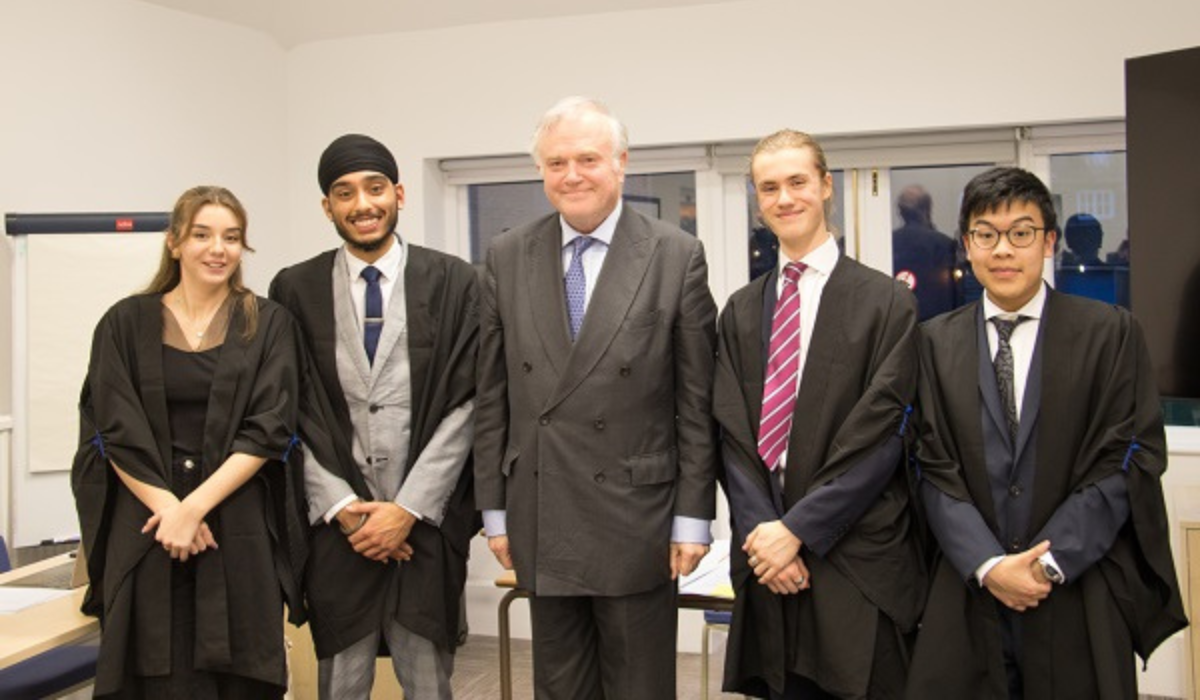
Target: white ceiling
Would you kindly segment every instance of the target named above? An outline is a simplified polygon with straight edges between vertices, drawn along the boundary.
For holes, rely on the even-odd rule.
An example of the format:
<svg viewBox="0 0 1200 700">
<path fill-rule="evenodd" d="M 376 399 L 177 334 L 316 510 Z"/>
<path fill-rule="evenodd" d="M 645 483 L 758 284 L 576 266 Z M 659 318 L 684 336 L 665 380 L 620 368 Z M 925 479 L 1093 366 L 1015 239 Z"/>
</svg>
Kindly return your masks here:
<svg viewBox="0 0 1200 700">
<path fill-rule="evenodd" d="M 141 0 L 148 3 L 243 26 L 264 32 L 286 48 L 314 41 L 365 35 L 433 29 L 473 24 L 604 13 L 630 10 L 714 4 L 731 0 L 592 0 L 585 2 L 561 0 Z"/>
</svg>

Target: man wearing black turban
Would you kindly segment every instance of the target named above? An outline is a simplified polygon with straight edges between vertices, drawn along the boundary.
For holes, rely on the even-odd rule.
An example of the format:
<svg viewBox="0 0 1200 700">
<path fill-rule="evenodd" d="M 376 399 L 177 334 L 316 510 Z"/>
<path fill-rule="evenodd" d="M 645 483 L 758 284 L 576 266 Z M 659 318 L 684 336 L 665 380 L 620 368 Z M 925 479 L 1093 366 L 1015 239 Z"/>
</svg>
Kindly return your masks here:
<svg viewBox="0 0 1200 700">
<path fill-rule="evenodd" d="M 476 275 L 465 261 L 409 243 L 395 231 L 404 196 L 395 159 L 385 146 L 368 136 L 349 134 L 336 139 L 321 155 L 318 171 L 324 211 L 346 244 L 278 273 L 269 294 L 293 313 L 303 330 L 309 357 L 301 420 L 312 553 L 305 579 L 322 698 L 369 698 L 377 653 L 384 642 L 407 698 L 449 698 L 454 649 L 460 639 L 459 614 L 470 538 L 479 527 L 472 497 L 472 470 L 468 463 L 473 435 L 474 371 L 478 331 Z"/>
</svg>

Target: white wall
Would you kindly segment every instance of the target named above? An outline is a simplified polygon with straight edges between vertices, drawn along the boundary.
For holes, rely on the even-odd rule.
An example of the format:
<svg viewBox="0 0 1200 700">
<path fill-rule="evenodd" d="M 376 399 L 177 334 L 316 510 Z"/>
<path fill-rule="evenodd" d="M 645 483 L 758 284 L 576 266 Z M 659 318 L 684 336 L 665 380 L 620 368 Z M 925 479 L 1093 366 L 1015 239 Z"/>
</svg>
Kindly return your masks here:
<svg viewBox="0 0 1200 700">
<path fill-rule="evenodd" d="M 757 138 L 786 124 L 822 135 L 1110 118 L 1123 116 L 1123 61 L 1128 57 L 1200 44 L 1200 5 L 1191 0 L 1144 3 L 1137 7 L 1137 31 L 1131 31 L 1130 5 L 1118 0 L 1015 1 L 1002 6 L 934 0 L 918 3 L 798 3 L 787 0 L 751 0 L 695 7 L 471 26 L 462 28 L 321 42 L 298 47 L 289 53 L 289 123 L 293 208 L 298 247 L 314 251 L 329 243 L 329 233 L 315 207 L 314 165 L 321 148 L 338 133 L 359 128 L 375 135 L 395 150 L 411 197 L 404 224 L 418 230 L 424 211 L 424 159 L 523 152 L 537 116 L 558 97 L 579 93 L 601 96 L 627 121 L 634 146 Z"/>
<path fill-rule="evenodd" d="M 248 261 L 248 278 L 260 290 L 287 253 L 283 241 L 288 214 L 283 184 L 288 154 L 284 131 L 287 64 L 283 50 L 263 34 L 129 0 L 56 0 L 52 2 L 5 2 L 0 5 L 0 84 L 0 212 L 167 211 L 181 191 L 200 183 L 225 184 L 242 198 L 250 213 L 249 239 L 264 251 Z M 14 460 L 11 499 L 15 518 L 14 545 L 78 531 L 67 473 L 26 475 L 21 463 Z M 4 241 L 0 286 L 0 370 L 10 363 L 9 240 Z M 9 372 L 0 383 L 0 408 L 10 404 Z M 113 270 L 146 281 L 154 270 Z M 80 318 L 77 322 L 91 326 L 96 318 Z M 0 490 L 10 496 L 7 483 Z"/>
</svg>

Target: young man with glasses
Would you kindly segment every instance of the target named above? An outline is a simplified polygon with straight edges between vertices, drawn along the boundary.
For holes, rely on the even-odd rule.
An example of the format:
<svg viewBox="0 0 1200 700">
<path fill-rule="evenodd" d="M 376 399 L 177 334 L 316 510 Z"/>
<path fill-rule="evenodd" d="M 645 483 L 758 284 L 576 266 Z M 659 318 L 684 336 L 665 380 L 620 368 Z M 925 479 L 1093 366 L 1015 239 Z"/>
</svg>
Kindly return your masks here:
<svg viewBox="0 0 1200 700">
<path fill-rule="evenodd" d="M 1038 698 L 1136 698 L 1135 651 L 1145 659 L 1162 640 L 1185 625 L 1171 553 L 1160 479 L 1166 467 L 1164 429 L 1149 359 L 1137 321 L 1124 309 L 1053 291 L 1042 280 L 1044 260 L 1052 258 L 1058 231 L 1049 191 L 1033 174 L 1016 168 L 995 168 L 972 179 L 964 193 L 959 223 L 968 259 L 986 294 L 978 301 L 922 325 L 917 456 L 927 520 L 941 550 L 935 560 L 931 591 L 909 678 L 909 697 Z"/>
</svg>

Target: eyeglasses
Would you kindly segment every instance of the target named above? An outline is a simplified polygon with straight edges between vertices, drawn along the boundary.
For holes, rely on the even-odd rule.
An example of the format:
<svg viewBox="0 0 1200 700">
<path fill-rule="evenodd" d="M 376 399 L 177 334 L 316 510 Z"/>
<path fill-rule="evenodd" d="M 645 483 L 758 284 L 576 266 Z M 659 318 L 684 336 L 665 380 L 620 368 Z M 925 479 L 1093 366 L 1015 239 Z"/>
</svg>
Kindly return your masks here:
<svg viewBox="0 0 1200 700">
<path fill-rule="evenodd" d="M 980 249 L 991 249 L 997 246 L 1002 235 L 1007 237 L 1010 245 L 1015 248 L 1026 248 L 1033 245 L 1037 237 L 1037 232 L 1046 230 L 1046 227 L 1037 227 L 1024 223 L 1013 226 L 1006 231 L 1001 232 L 994 228 L 986 225 L 978 226 L 967 232 L 973 244 Z"/>
</svg>

